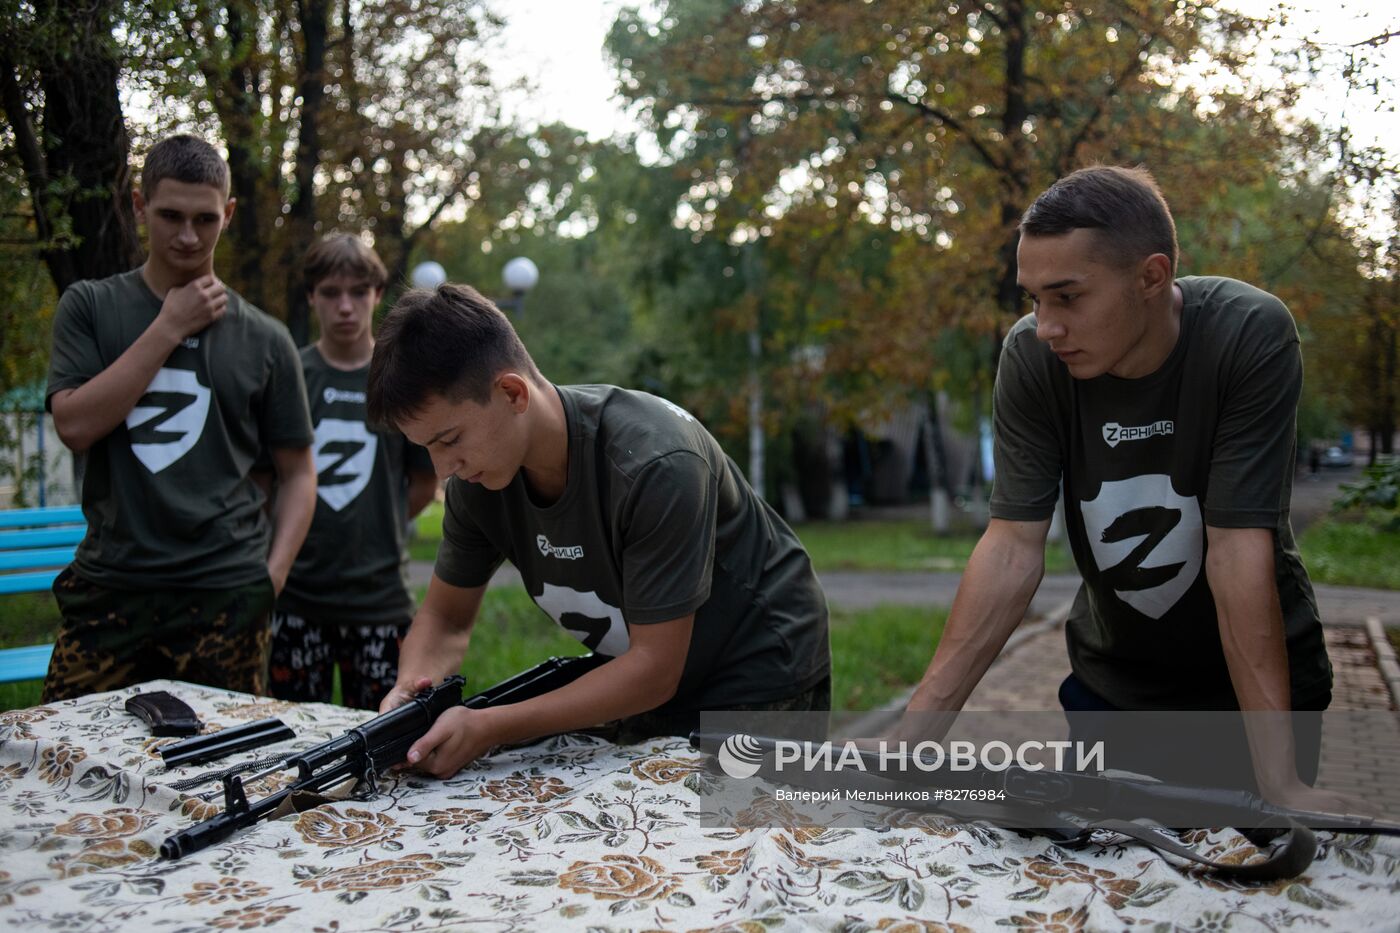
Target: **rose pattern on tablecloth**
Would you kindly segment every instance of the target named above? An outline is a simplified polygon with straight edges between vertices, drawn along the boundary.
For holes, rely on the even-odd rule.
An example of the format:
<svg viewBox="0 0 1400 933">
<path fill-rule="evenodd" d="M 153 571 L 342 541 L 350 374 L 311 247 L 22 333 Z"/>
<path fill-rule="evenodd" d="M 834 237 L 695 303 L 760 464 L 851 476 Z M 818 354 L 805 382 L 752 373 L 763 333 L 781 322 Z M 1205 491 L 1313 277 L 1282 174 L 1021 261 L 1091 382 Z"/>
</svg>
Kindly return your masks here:
<svg viewBox="0 0 1400 933">
<path fill-rule="evenodd" d="M 186 700 L 208 724 L 226 727 L 275 714 L 298 732 L 297 749 L 334 737 L 367 717 L 363 712 L 315 704 L 284 704 L 187 684 L 160 682 L 0 716 L 0 924 L 23 930 L 180 932 L 206 930 L 373 931 L 606 929 L 746 933 L 814 929 L 861 933 L 1134 930 L 1394 930 L 1400 895 L 1400 839 L 1324 833 L 1318 860 L 1302 877 L 1264 885 L 1222 881 L 1201 868 L 1182 868 L 1117 836 L 1075 851 L 982 824 L 963 824 L 937 814 L 880 809 L 875 829 L 836 829 L 803 824 L 791 808 L 759 792 L 726 829 L 702 826 L 700 793 L 714 777 L 682 739 L 622 747 L 577 734 L 499 752 L 445 782 L 406 772 L 387 774 L 372 800 L 341 799 L 249 829 L 208 850 L 175 862 L 161 861 L 156 851 L 167 834 L 219 812 L 222 806 L 167 786 L 201 768 L 164 772 L 156 740 L 121 706 L 137 690 L 166 689 Z M 1233 831 L 1193 831 L 1182 839 L 1210 857 L 1239 861 L 1257 856 L 1255 848 Z M 281 774 L 249 791 L 254 797 L 286 783 Z"/>
</svg>

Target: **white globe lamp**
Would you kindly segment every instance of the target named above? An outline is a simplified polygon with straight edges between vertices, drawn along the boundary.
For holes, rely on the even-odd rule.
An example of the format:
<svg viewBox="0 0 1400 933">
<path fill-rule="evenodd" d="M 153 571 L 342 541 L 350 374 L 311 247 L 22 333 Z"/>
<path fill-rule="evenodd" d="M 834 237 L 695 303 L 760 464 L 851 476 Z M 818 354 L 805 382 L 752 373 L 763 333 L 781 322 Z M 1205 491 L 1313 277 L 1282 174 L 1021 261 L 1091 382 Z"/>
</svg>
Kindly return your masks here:
<svg viewBox="0 0 1400 933">
<path fill-rule="evenodd" d="M 447 275 L 443 266 L 435 261 L 425 261 L 416 266 L 411 272 L 410 279 L 413 287 L 421 289 L 435 289 L 447 281 Z"/>
<path fill-rule="evenodd" d="M 527 257 L 517 257 L 510 260 L 505 264 L 502 274 L 503 283 L 508 291 L 514 294 L 529 292 L 539 281 L 539 272 L 535 263 Z"/>
</svg>

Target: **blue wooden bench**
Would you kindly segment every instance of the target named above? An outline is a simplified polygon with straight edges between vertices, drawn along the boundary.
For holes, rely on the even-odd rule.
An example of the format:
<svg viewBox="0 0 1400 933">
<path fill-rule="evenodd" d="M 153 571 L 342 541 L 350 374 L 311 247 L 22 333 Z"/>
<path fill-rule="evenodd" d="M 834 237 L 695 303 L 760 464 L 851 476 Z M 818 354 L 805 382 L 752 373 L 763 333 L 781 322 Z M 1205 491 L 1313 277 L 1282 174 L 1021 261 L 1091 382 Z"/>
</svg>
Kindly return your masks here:
<svg viewBox="0 0 1400 933">
<path fill-rule="evenodd" d="M 86 530 L 85 522 L 80 506 L 0 510 L 0 595 L 47 591 L 59 573 L 73 558 L 76 545 L 82 540 Z M 48 644 L 0 650 L 0 683 L 44 678 L 54 645 Z"/>
</svg>

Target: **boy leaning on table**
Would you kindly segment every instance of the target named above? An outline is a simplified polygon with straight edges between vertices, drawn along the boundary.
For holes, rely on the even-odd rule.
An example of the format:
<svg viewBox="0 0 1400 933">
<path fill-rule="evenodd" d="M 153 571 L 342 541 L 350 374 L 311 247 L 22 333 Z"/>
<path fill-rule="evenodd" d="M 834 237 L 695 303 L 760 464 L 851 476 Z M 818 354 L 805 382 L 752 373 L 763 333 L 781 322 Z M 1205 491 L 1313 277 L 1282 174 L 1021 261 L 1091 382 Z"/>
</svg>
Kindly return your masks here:
<svg viewBox="0 0 1400 933">
<path fill-rule="evenodd" d="M 1311 786 L 1319 767 L 1322 712 L 1330 704 L 1332 676 L 1315 597 L 1292 533 L 1289 510 L 1302 365 L 1297 325 L 1280 299 L 1247 283 L 1219 276 L 1179 276 L 1175 220 L 1154 178 L 1143 168 L 1092 166 L 1066 175 L 1038 196 L 1020 221 L 1016 276 L 1032 307 L 1003 341 L 994 399 L 996 481 L 990 501 L 991 521 L 968 562 L 938 648 L 912 698 L 899 733 L 923 736 L 961 708 L 1019 622 L 1043 575 L 1045 541 L 1057 500 L 1062 497 L 1069 539 L 1083 582 L 1065 628 L 1072 671 L 1058 691 L 1072 724 L 1126 722 L 1101 714 L 1128 711 L 1214 711 L 1232 741 L 1213 744 L 1216 758 L 1209 772 L 1184 753 L 1201 744 L 1198 735 L 1180 743 L 1123 735 L 1113 749 L 1121 769 L 1201 783 L 1226 775 L 1243 787 L 1254 781 L 1273 803 L 1343 813 L 1351 802 Z"/>
<path fill-rule="evenodd" d="M 132 192 L 136 215 L 149 234 L 149 255 L 142 267 L 106 279 L 77 282 L 61 296 L 56 315 L 46 401 L 63 444 L 86 459 L 81 496 L 88 533 L 53 588 L 63 618 L 43 690 L 44 703 L 168 677 L 265 694 L 270 609 L 305 535 L 315 503 L 312 435 L 297 352 L 286 328 L 227 288 L 213 273 L 213 250 L 234 212 L 227 165 L 210 144 L 181 134 L 158 142 L 145 160 L 140 191 Z M 263 449 L 269 450 L 280 491 L 269 518 L 250 472 Z"/>
<path fill-rule="evenodd" d="M 447 777 L 495 746 L 603 724 L 619 743 L 690 732 L 703 709 L 823 710 L 830 706 L 830 665 L 826 603 L 806 553 L 791 530 L 759 497 L 699 421 L 672 403 L 648 394 L 605 385 L 555 386 L 540 373 L 505 315 L 473 289 L 451 284 L 403 295 L 380 328 L 369 375 L 369 415 L 427 448 L 439 476 L 447 479 L 443 540 L 429 587 L 401 649 L 399 682 L 380 709 L 399 706 L 418 689 L 459 671 L 488 582 L 504 558 L 516 567 L 532 600 L 566 630 L 608 661 L 565 686 L 531 699 L 489 709 L 451 709 L 409 750 L 408 763 L 437 776 Z"/>
</svg>

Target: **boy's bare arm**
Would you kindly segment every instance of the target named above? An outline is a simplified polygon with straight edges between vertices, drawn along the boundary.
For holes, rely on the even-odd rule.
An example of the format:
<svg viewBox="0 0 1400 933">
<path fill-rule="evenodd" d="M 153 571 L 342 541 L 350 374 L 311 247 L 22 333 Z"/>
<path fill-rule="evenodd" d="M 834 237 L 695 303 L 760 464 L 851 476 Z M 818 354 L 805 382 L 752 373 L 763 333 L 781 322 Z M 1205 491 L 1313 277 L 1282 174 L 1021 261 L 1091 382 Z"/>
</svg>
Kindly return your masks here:
<svg viewBox="0 0 1400 933">
<path fill-rule="evenodd" d="M 268 571 L 276 593 L 280 595 L 297 554 L 305 538 L 314 514 L 316 497 L 316 473 L 310 447 L 285 448 L 274 447 L 270 451 L 276 475 L 276 494 L 272 509 L 272 537 L 268 560 Z"/>
<path fill-rule="evenodd" d="M 676 694 L 688 653 L 694 614 L 666 622 L 629 627 L 630 647 L 622 655 L 557 690 L 517 703 L 482 709 L 461 708 L 447 711 L 408 752 L 408 762 L 438 777 L 449 777 L 496 745 L 518 743 L 546 735 L 567 732 L 620 719 L 655 709 Z"/>
<path fill-rule="evenodd" d="M 458 672 L 463 663 L 486 586 L 460 587 L 445 583 L 435 573 L 430 579 L 427 592 L 400 647 L 397 683 L 381 703 L 380 711 L 385 712 L 406 702 L 420 690 Z"/>
</svg>

